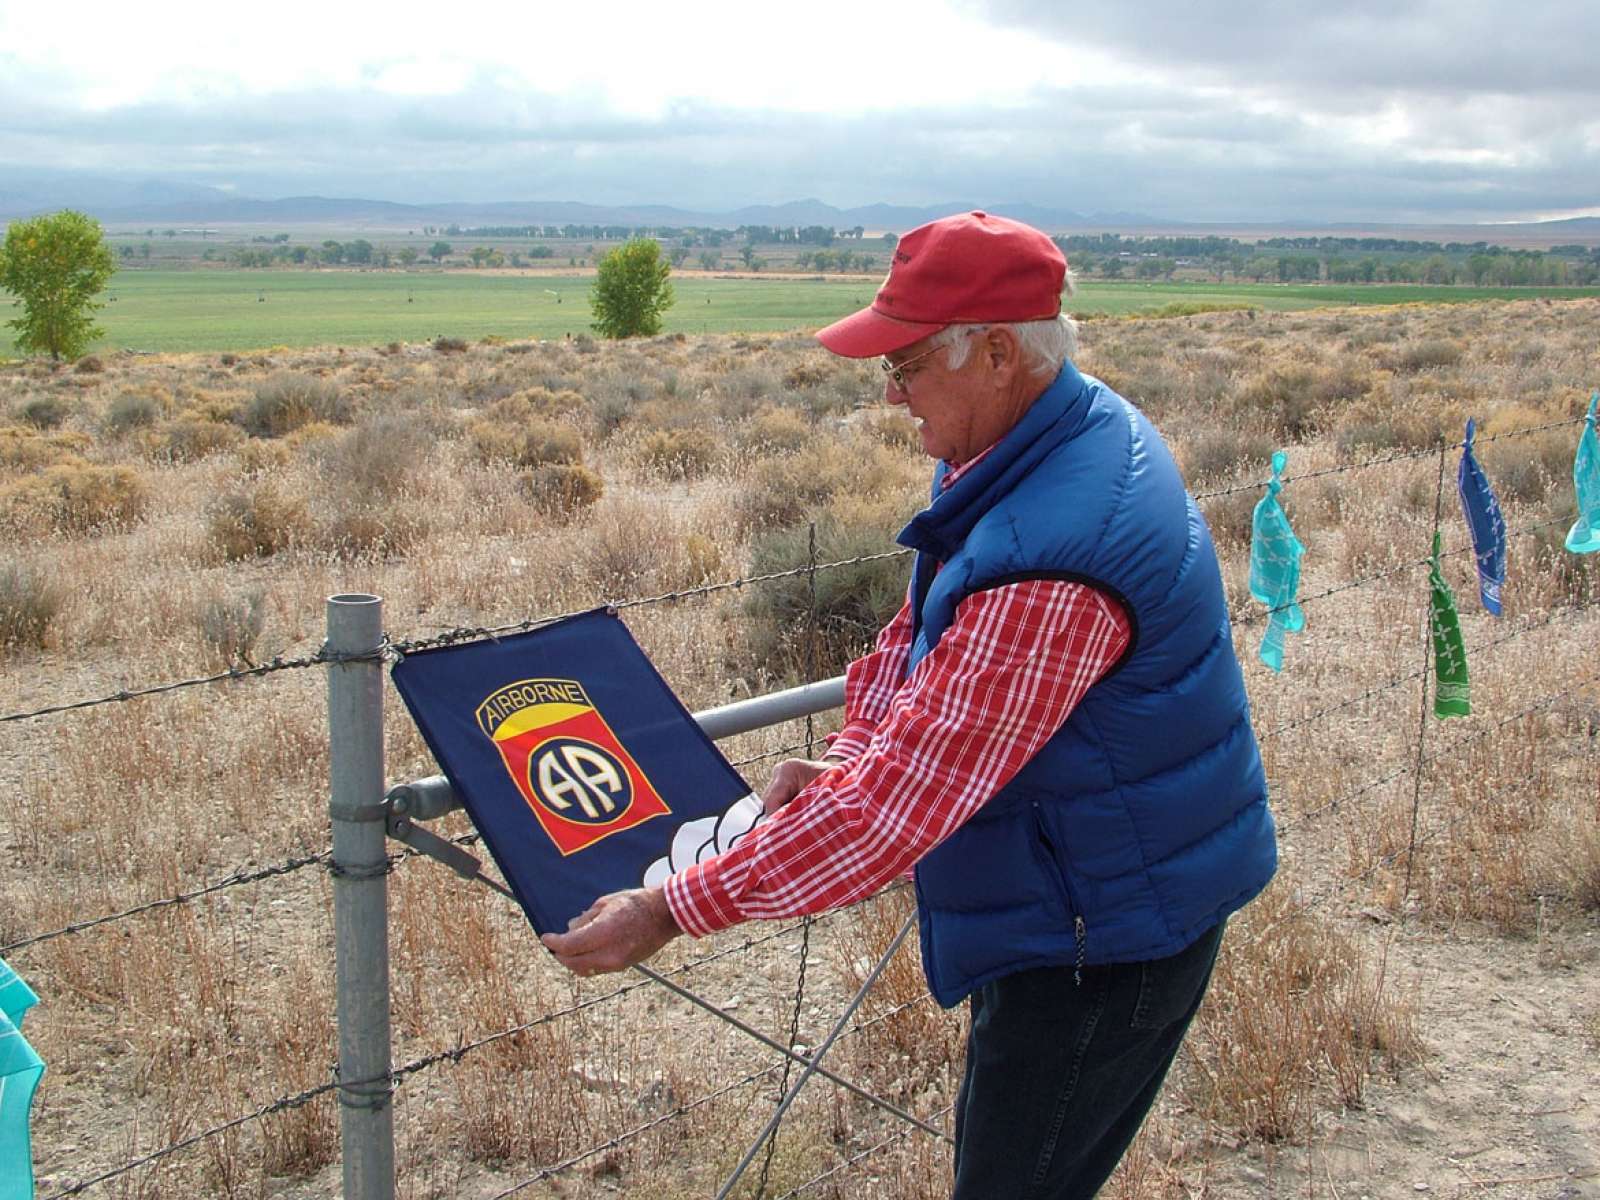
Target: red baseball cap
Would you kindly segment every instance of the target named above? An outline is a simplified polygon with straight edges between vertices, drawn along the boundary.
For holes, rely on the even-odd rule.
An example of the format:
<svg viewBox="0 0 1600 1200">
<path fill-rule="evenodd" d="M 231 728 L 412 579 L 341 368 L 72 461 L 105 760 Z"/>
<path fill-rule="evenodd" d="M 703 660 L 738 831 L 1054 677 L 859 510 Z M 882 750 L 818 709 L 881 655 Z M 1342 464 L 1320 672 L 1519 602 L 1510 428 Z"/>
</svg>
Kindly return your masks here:
<svg viewBox="0 0 1600 1200">
<path fill-rule="evenodd" d="M 909 231 L 896 244 L 889 273 L 871 305 L 819 331 L 815 336 L 829 350 L 844 357 L 872 358 L 898 350 L 953 324 L 1042 320 L 1059 315 L 1067 265 L 1064 254 L 1047 235 L 1025 224 L 979 211 L 939 219 Z"/>
</svg>

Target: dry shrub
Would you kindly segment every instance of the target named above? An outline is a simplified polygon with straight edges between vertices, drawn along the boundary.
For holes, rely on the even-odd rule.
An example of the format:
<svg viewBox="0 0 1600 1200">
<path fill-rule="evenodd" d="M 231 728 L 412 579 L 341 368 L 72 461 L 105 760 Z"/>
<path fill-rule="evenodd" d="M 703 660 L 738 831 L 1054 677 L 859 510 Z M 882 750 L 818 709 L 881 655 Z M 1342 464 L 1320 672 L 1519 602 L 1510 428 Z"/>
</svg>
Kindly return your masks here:
<svg viewBox="0 0 1600 1200">
<path fill-rule="evenodd" d="M 49 629 L 59 612 L 65 599 L 65 591 L 55 579 L 37 568 L 17 562 L 8 562 L 0 566 L 0 651 L 19 646 L 43 647 Z"/>
<path fill-rule="evenodd" d="M 530 416 L 515 424 L 489 420 L 476 420 L 467 430 L 468 443 L 475 457 L 486 464 L 534 467 L 549 464 L 578 464 L 583 461 L 582 444 L 578 431 L 569 425 L 538 417 Z"/>
<path fill-rule="evenodd" d="M 739 426 L 737 436 L 740 445 L 761 454 L 787 453 L 800 449 L 814 434 L 814 426 L 800 413 L 792 409 L 774 406 L 769 406 L 760 410 L 748 421 Z"/>
<path fill-rule="evenodd" d="M 921 453 L 922 442 L 916 423 L 904 410 L 898 408 L 875 407 L 860 410 L 849 419 L 851 425 L 873 441 L 893 449 Z"/>
<path fill-rule="evenodd" d="M 63 397 L 52 395 L 37 396 L 22 405 L 20 415 L 23 421 L 37 429 L 43 430 L 56 429 L 71 415 L 72 407 Z"/>
<path fill-rule="evenodd" d="M 1532 504 L 1542 503 L 1556 484 L 1570 479 L 1577 438 L 1570 432 L 1553 430 L 1536 434 L 1508 437 L 1477 447 L 1475 452 L 1501 500 Z"/>
<path fill-rule="evenodd" d="M 427 536 L 430 526 L 427 513 L 416 505 L 401 499 L 380 497 L 364 500 L 346 500 L 330 518 L 316 529 L 314 541 L 319 548 L 339 559 L 381 559 L 404 555 Z"/>
<path fill-rule="evenodd" d="M 700 478 L 709 473 L 719 458 L 721 450 L 718 438 L 706 428 L 659 429 L 644 436 L 637 450 L 638 460 L 646 471 L 668 480 L 684 480 Z"/>
<path fill-rule="evenodd" d="M 807 512 L 826 504 L 833 495 L 843 493 L 869 500 L 898 492 L 921 491 L 926 465 L 883 446 L 835 438 L 816 439 L 792 455 L 759 460 L 751 466 L 733 505 L 736 525 L 743 532 L 792 526 L 804 520 Z"/>
<path fill-rule="evenodd" d="M 265 479 L 248 486 L 225 493 L 210 507 L 207 517 L 208 539 L 225 560 L 234 561 L 271 556 L 306 540 L 311 530 L 311 522 L 305 502 L 297 496 L 288 495 L 276 479 Z"/>
<path fill-rule="evenodd" d="M 95 355 L 86 355 L 75 364 L 74 371 L 79 374 L 99 374 L 104 372 L 105 368 L 103 361 Z"/>
<path fill-rule="evenodd" d="M 252 399 L 241 414 L 245 428 L 254 435 L 275 437 L 285 435 L 313 422 L 347 424 L 352 417 L 351 406 L 336 384 L 328 380 L 295 372 L 279 372 L 256 385 Z"/>
<path fill-rule="evenodd" d="M 315 1003 L 303 994 L 273 1008 L 274 1016 L 260 1036 L 270 1038 L 273 1050 L 269 1060 L 280 1077 L 278 1094 L 294 1094 L 325 1082 L 328 1048 L 336 1043 L 334 1024 L 326 995 L 331 989 L 324 987 Z M 266 1176 L 307 1178 L 338 1159 L 340 1150 L 338 1106 L 332 1094 L 311 1103 L 285 1109 L 263 1119 L 263 1172 Z"/>
<path fill-rule="evenodd" d="M 0 427 L 0 466 L 34 470 L 75 460 L 92 449 L 93 441 L 87 434 L 73 431 L 42 434 L 34 430 L 17 427 Z"/>
<path fill-rule="evenodd" d="M 1299 440 L 1311 433 L 1316 419 L 1318 403 L 1316 389 L 1318 374 L 1314 368 L 1307 366 L 1293 366 L 1273 370 L 1251 380 L 1240 389 L 1234 401 L 1235 411 L 1240 419 L 1255 424 L 1276 439 Z"/>
<path fill-rule="evenodd" d="M 1186 1043 L 1189 1061 L 1197 1068 L 1185 1081 L 1189 1102 L 1240 1136 L 1268 1141 L 1293 1140 L 1309 1131 L 1319 1088 L 1332 1084 L 1344 1105 L 1359 1106 L 1366 1078 L 1380 1065 L 1392 1071 L 1420 1057 L 1421 1046 L 1410 1007 L 1396 996 L 1383 959 L 1370 967 L 1355 946 L 1287 897 L 1288 888 L 1279 883 L 1233 920 L 1221 947 L 1212 983 Z"/>
<path fill-rule="evenodd" d="M 1234 548 L 1248 546 L 1251 540 L 1254 509 L 1265 493 L 1265 489 L 1252 489 L 1240 491 L 1229 491 L 1224 494 L 1204 499 L 1199 505 L 1215 543 L 1220 548 Z"/>
<path fill-rule="evenodd" d="M 388 497 L 415 490 L 440 436 L 439 420 L 427 414 L 415 412 L 388 412 L 377 414 L 313 448 L 320 472 L 331 486 L 348 495 L 364 500 Z"/>
<path fill-rule="evenodd" d="M 97 466 L 70 460 L 47 468 L 42 473 L 17 480 L 0 490 L 0 510 L 16 528 L 27 530 L 48 530 L 71 534 L 85 534 L 121 529 L 134 524 L 146 513 L 150 489 L 133 469 L 123 466 Z"/>
<path fill-rule="evenodd" d="M 114 398 L 108 408 L 102 421 L 102 429 L 108 436 L 119 437 L 131 432 L 153 426 L 165 415 L 170 404 L 170 397 L 159 395 L 148 389 L 125 390 Z"/>
<path fill-rule="evenodd" d="M 291 448 L 283 442 L 274 440 L 249 439 L 239 446 L 236 458 L 241 472 L 247 479 L 276 471 L 287 465 L 291 456 Z"/>
<path fill-rule="evenodd" d="M 945 1082 L 941 1074 L 963 1058 L 964 1012 L 941 1009 L 929 996 L 915 929 L 879 975 L 861 1010 L 862 1025 L 877 1018 L 850 1047 L 856 1068 L 890 1095 L 906 1096 Z M 838 939 L 834 945 L 838 969 L 848 992 L 857 992 L 914 910 L 914 898 L 910 888 L 886 892 L 855 908 L 841 921 Z"/>
<path fill-rule="evenodd" d="M 1518 594 L 1530 603 L 1559 604 L 1586 606 L 1600 597 L 1600 556 L 1573 554 L 1565 548 L 1565 540 L 1576 515 L 1576 504 L 1570 489 L 1552 489 L 1546 508 L 1534 512 L 1537 519 L 1531 527 L 1514 540 L 1510 579 L 1515 579 Z M 1534 570 L 1518 569 L 1518 561 L 1531 564 Z"/>
<path fill-rule="evenodd" d="M 242 593 L 232 596 L 217 594 L 204 599 L 195 615 L 195 623 L 201 640 L 215 663 L 225 667 L 240 663 L 251 664 L 251 654 L 265 627 L 266 609 L 266 592 L 260 587 L 253 587 Z"/>
<path fill-rule="evenodd" d="M 233 449 L 245 440 L 245 434 L 236 426 L 194 416 L 184 416 L 142 434 L 138 443 L 149 458 L 175 463 L 189 463 Z"/>
<path fill-rule="evenodd" d="M 585 407 L 584 396 L 569 388 L 555 388 L 539 385 L 515 393 L 489 406 L 483 414 L 486 418 L 504 422 L 512 422 L 530 415 L 548 418 L 559 418 L 582 412 Z"/>
<path fill-rule="evenodd" d="M 896 555 L 814 572 L 806 571 L 750 587 L 744 598 L 742 631 L 750 662 L 781 678 L 808 679 L 830 677 L 870 645 L 877 632 L 897 612 L 905 598 L 910 556 Z M 867 503 L 841 496 L 816 514 L 816 560 L 822 564 L 877 556 L 896 549 L 893 539 L 906 516 L 894 503 Z M 792 571 L 811 562 L 810 527 L 791 526 L 758 534 L 751 546 L 751 572 L 756 575 Z"/>
<path fill-rule="evenodd" d="M 1276 448 L 1272 440 L 1264 435 L 1240 430 L 1218 430 L 1203 433 L 1183 446 L 1180 456 L 1185 477 L 1192 485 L 1221 479 L 1231 476 L 1247 463 L 1260 478 L 1265 478 L 1269 472 L 1272 453 Z"/>
<path fill-rule="evenodd" d="M 1600 913 L 1600 808 L 1592 813 L 1574 813 L 1554 831 L 1552 855 L 1556 874 L 1570 900 L 1588 913 Z"/>
<path fill-rule="evenodd" d="M 1403 343 L 1396 350 L 1383 356 L 1383 365 L 1394 370 L 1404 372 L 1414 372 L 1455 365 L 1465 357 L 1465 348 L 1460 342 L 1449 339 L 1435 338 Z"/>
<path fill-rule="evenodd" d="M 556 519 L 570 519 L 589 509 L 599 501 L 604 493 L 604 482 L 598 474 L 579 464 L 554 463 L 535 467 L 519 475 L 519 485 L 532 504 L 543 514 Z"/>
<path fill-rule="evenodd" d="M 442 355 L 448 355 L 465 353 L 468 349 L 468 343 L 462 338 L 439 336 L 434 341 L 431 346 L 435 352 Z"/>
</svg>

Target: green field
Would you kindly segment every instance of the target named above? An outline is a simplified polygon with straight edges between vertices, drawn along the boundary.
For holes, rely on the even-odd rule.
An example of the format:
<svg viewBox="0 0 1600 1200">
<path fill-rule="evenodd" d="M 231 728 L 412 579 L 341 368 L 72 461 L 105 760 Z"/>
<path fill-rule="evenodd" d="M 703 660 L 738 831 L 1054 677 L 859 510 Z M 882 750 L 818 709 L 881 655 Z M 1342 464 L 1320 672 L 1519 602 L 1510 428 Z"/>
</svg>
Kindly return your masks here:
<svg viewBox="0 0 1600 1200">
<path fill-rule="evenodd" d="M 114 277 L 99 319 L 106 332 L 95 350 L 196 351 L 241 350 L 272 346 L 359 345 L 425 341 L 442 335 L 473 340 L 491 335 L 512 339 L 551 339 L 587 332 L 590 320 L 587 300 L 592 277 L 502 273 L 303 270 L 123 270 Z M 1248 307 L 1279 311 L 1331 306 L 1459 302 L 1509 298 L 1600 296 L 1600 288 L 1531 289 L 1458 287 L 1089 282 L 1068 303 L 1078 316 L 1159 314 L 1170 306 Z M 812 330 L 871 301 L 877 283 L 864 278 L 769 279 L 716 277 L 689 271 L 674 278 L 677 301 L 664 320 L 667 333 Z M 0 356 L 16 356 L 8 331 L 0 324 Z M 0 322 L 14 303 L 0 293 Z"/>
</svg>

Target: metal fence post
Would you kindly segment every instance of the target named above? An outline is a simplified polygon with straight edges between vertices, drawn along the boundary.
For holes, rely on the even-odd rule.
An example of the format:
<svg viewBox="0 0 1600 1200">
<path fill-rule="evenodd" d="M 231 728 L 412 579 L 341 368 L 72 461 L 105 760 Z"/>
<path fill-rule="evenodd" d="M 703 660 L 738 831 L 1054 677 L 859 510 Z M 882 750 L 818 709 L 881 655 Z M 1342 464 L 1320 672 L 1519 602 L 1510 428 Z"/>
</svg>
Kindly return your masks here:
<svg viewBox="0 0 1600 1200">
<path fill-rule="evenodd" d="M 330 787 L 333 869 L 343 1194 L 346 1200 L 392 1200 L 395 1186 L 390 1044 L 386 834 L 384 820 L 383 677 L 379 652 L 382 642 L 382 600 L 369 594 L 332 595 L 327 602 L 329 671 Z"/>
</svg>

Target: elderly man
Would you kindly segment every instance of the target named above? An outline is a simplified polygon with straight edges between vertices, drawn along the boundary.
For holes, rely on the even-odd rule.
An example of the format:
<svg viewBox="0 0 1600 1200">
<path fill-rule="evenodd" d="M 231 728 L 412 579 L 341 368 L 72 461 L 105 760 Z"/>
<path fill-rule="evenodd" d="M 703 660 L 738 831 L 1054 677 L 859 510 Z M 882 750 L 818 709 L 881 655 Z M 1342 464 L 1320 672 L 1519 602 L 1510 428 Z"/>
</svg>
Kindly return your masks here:
<svg viewBox="0 0 1600 1200">
<path fill-rule="evenodd" d="M 1110 1174 L 1149 1110 L 1208 983 L 1226 918 L 1266 886 L 1277 861 L 1265 786 L 1210 535 L 1160 436 L 1137 409 L 1071 364 L 1075 329 L 1059 308 L 1067 262 L 1045 234 L 977 211 L 936 221 L 905 234 L 874 304 L 817 334 L 825 347 L 845 357 L 882 357 L 888 403 L 906 407 L 935 466 L 932 502 L 898 536 L 917 552 L 905 606 L 847 673 L 845 723 L 822 762 L 792 760 L 779 767 L 763 799 L 771 817 L 735 848 L 649 889 L 606 896 L 546 945 L 579 973 L 618 969 L 648 956 L 681 931 L 700 937 L 744 920 L 817 912 L 858 901 L 914 867 L 924 967 L 932 995 L 947 1008 L 967 998 L 971 1016 L 964 1076 L 955 1111 L 955 1198 L 1090 1197 Z"/>
</svg>

